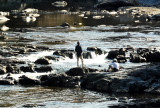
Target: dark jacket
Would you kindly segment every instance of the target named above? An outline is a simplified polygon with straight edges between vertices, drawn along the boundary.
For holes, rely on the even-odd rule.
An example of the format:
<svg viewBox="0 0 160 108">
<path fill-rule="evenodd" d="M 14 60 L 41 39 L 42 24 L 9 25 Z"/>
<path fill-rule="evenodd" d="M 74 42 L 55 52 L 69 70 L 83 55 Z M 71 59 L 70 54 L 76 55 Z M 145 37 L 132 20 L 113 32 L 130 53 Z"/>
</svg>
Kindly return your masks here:
<svg viewBox="0 0 160 108">
<path fill-rule="evenodd" d="M 80 45 L 77 45 L 75 48 L 76 53 L 78 57 L 81 56 L 82 53 L 82 49 Z"/>
</svg>

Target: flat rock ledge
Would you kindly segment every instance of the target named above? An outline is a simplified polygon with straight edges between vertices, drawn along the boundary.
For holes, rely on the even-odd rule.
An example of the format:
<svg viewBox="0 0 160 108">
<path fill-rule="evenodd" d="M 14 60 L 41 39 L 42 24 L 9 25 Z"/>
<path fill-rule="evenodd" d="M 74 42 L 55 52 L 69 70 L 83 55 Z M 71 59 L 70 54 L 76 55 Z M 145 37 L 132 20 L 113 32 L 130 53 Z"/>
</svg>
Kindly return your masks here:
<svg viewBox="0 0 160 108">
<path fill-rule="evenodd" d="M 51 74 L 38 76 L 36 79 L 30 78 L 26 76 L 22 76 L 17 80 L 15 80 L 12 76 L 12 74 L 8 75 L 4 78 L 0 79 L 0 84 L 3 85 L 13 85 L 17 84 L 24 85 L 36 85 L 49 86 L 68 87 L 77 87 L 96 91 L 100 91 L 110 93 L 153 93 L 160 94 L 160 83 L 159 85 L 160 79 L 160 71 L 159 73 L 160 68 L 160 64 L 158 63 L 151 63 L 151 64 L 134 68 L 134 69 L 125 70 L 117 72 L 105 72 L 102 70 L 93 69 L 89 68 L 80 68 L 76 67 L 71 69 L 64 73 Z"/>
<path fill-rule="evenodd" d="M 27 85 L 32 86 L 36 85 L 47 86 L 57 87 L 76 88 L 74 87 L 79 88 L 91 90 L 100 92 L 105 93 L 119 93 L 130 94 L 134 93 L 141 94 L 146 93 L 159 95 L 160 93 L 160 71 L 159 73 L 160 67 L 160 63 L 150 63 L 150 64 L 142 66 L 137 67 L 133 69 L 125 70 L 117 72 L 105 72 L 102 70 L 93 69 L 89 68 L 80 68 L 76 67 L 69 70 L 67 72 L 54 74 L 44 75 L 39 76 L 35 79 L 26 76 L 22 76 L 17 80 L 12 77 L 12 74 L 8 74 L 5 78 L 1 79 L 0 80 L 0 85 L 14 85 L 18 84 L 23 86 Z M 142 108 L 142 106 L 150 106 L 150 108 L 158 108 L 159 106 L 160 98 L 152 99 L 129 100 L 129 99 L 124 97 L 122 99 L 120 98 L 117 99 L 115 97 L 114 100 L 118 100 L 119 104 L 109 106 L 109 108 Z M 112 97 L 108 99 L 111 101 Z"/>
</svg>

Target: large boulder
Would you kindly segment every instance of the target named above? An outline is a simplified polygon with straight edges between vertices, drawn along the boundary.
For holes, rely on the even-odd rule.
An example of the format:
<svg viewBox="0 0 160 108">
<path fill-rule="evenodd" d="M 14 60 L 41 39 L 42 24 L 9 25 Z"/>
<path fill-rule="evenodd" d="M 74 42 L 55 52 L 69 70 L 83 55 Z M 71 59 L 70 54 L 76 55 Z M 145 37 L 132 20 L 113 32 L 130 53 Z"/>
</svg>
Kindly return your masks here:
<svg viewBox="0 0 160 108">
<path fill-rule="evenodd" d="M 79 87 L 80 85 L 80 77 L 72 77 L 65 74 L 52 74 L 47 76 L 45 75 L 41 76 L 41 78 L 40 78 L 42 82 L 41 84 L 46 86 L 50 86 L 63 87 Z"/>
<path fill-rule="evenodd" d="M 2 79 L 0 79 L 0 85 L 14 85 L 18 83 L 16 79 L 13 78 L 15 77 L 11 76 L 13 75 L 9 73 L 7 76 Z"/>
<path fill-rule="evenodd" d="M 50 64 L 49 60 L 46 58 L 41 58 L 35 61 L 36 64 L 46 65 Z"/>
<path fill-rule="evenodd" d="M 15 81 L 10 79 L 0 79 L 0 85 L 15 85 Z"/>
<path fill-rule="evenodd" d="M 66 72 L 65 73 L 70 76 L 82 76 L 89 72 L 90 71 L 85 68 L 75 67 L 77 68 L 73 68 Z"/>
<path fill-rule="evenodd" d="M 24 75 L 20 77 L 19 80 L 19 84 L 24 85 L 39 85 L 40 84 L 40 80 L 27 77 L 27 76 Z"/>
<path fill-rule="evenodd" d="M 110 86 L 110 80 L 107 75 L 108 74 L 102 73 L 91 73 L 87 74 L 84 78 L 84 80 L 82 80 L 81 87 L 84 88 L 93 90 L 98 91 L 110 91 L 109 84 Z"/>
<path fill-rule="evenodd" d="M 160 62 L 160 52 L 158 51 L 151 51 L 147 53 L 145 53 L 145 55 L 147 62 Z"/>
<path fill-rule="evenodd" d="M 113 50 L 109 51 L 108 55 L 107 56 L 108 59 L 113 59 L 117 57 L 119 55 L 123 55 L 125 58 L 126 53 L 125 55 L 126 51 L 126 49 L 122 48 L 118 50 Z"/>
</svg>

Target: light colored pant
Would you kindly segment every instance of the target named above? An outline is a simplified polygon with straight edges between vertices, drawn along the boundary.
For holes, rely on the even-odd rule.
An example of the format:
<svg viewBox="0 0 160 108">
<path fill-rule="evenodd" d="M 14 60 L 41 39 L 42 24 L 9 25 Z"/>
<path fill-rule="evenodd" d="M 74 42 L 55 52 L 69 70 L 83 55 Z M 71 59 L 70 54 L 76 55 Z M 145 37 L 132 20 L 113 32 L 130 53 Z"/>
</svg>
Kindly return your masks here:
<svg viewBox="0 0 160 108">
<path fill-rule="evenodd" d="M 77 67 L 79 67 L 79 59 L 81 59 L 82 65 L 83 68 L 84 66 L 83 62 L 83 58 L 84 57 L 81 56 L 77 57 Z"/>
</svg>

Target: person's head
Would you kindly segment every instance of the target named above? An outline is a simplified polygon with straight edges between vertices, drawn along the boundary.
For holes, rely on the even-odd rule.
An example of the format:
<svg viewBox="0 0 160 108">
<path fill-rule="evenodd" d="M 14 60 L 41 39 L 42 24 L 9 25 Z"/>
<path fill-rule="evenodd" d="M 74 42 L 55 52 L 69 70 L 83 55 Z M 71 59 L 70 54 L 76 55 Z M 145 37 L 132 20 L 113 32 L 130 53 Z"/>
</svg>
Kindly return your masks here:
<svg viewBox="0 0 160 108">
<path fill-rule="evenodd" d="M 80 45 L 80 42 L 78 40 L 77 45 Z"/>
</svg>

